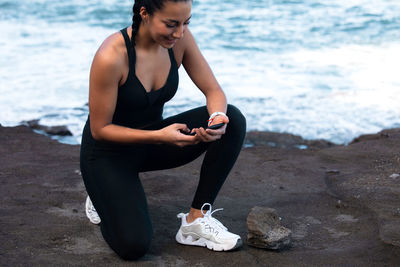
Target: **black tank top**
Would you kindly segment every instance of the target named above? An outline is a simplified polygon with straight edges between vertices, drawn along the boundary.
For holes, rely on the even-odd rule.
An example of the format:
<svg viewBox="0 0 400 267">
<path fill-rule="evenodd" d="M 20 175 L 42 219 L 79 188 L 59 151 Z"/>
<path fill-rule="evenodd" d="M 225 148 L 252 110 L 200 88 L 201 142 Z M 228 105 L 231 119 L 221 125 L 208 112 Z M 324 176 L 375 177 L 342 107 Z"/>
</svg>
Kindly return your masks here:
<svg viewBox="0 0 400 267">
<path fill-rule="evenodd" d="M 132 128 L 141 128 L 158 120 L 162 120 L 162 116 L 164 104 L 174 96 L 177 90 L 179 80 L 177 63 L 176 63 L 172 49 L 168 49 L 171 65 L 167 80 L 163 87 L 159 89 L 147 92 L 135 73 L 136 54 L 127 33 L 127 28 L 120 30 L 125 40 L 129 61 L 129 71 L 127 79 L 124 84 L 118 87 L 118 92 L 117 101 L 112 121 L 113 124 L 119 125 Z M 81 149 L 85 149 L 94 145 L 98 147 L 110 148 L 108 142 L 97 142 L 92 136 L 90 129 L 90 115 L 89 115 L 83 131 L 82 138 Z M 114 144 L 114 146 L 124 146 L 120 144 Z"/>
<path fill-rule="evenodd" d="M 118 125 L 134 128 L 140 128 L 152 122 L 162 119 L 162 115 L 164 104 L 174 96 L 177 90 L 179 78 L 178 75 L 178 68 L 173 53 L 172 48 L 168 50 L 171 65 L 167 80 L 163 87 L 159 89 L 147 92 L 135 73 L 136 54 L 127 33 L 127 28 L 120 30 L 125 40 L 129 61 L 129 72 L 126 82 L 118 88 L 118 93 L 117 102 L 112 122 Z"/>
</svg>

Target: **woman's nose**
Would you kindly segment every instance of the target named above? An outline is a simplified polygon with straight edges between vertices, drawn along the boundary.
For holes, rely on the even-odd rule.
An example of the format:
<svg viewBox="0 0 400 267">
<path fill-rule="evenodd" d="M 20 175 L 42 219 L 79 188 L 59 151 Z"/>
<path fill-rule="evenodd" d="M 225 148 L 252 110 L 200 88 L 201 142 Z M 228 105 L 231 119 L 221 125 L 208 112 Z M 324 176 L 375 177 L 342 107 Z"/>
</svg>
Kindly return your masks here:
<svg viewBox="0 0 400 267">
<path fill-rule="evenodd" d="M 179 39 L 183 37 L 185 25 L 180 25 L 182 26 L 178 26 L 174 32 L 173 35 L 174 38 Z"/>
</svg>

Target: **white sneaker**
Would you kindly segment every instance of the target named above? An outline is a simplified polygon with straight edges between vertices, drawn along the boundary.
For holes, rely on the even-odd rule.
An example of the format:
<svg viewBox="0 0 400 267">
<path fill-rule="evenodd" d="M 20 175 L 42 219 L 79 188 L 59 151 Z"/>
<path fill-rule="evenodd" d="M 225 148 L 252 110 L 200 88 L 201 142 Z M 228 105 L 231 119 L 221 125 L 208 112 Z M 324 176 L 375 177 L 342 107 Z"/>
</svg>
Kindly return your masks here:
<svg viewBox="0 0 400 267">
<path fill-rule="evenodd" d="M 89 197 L 90 196 L 87 196 L 85 206 L 86 215 L 93 224 L 98 224 L 102 221 L 101 220 L 98 214 Z"/>
<path fill-rule="evenodd" d="M 211 212 L 212 204 L 206 203 L 202 205 L 201 211 L 204 216 L 203 218 L 198 218 L 191 223 L 187 223 L 186 218 L 187 214 L 181 213 L 176 216 L 181 219 L 181 225 L 176 235 L 176 241 L 181 244 L 207 247 L 208 249 L 218 251 L 226 251 L 233 250 L 242 246 L 242 241 L 240 236 L 232 233 L 220 222 L 216 219 L 212 217 L 213 213 L 223 209 L 217 209 Z M 203 207 L 209 205 L 210 209 L 205 213 L 203 211 Z"/>
</svg>

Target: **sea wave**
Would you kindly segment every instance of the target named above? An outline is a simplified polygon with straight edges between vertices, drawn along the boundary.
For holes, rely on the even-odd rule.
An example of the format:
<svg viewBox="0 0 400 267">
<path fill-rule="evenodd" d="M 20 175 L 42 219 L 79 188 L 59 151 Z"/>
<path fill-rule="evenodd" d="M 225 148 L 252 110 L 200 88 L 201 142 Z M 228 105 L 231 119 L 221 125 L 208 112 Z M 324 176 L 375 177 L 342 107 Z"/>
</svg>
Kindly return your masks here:
<svg viewBox="0 0 400 267">
<path fill-rule="evenodd" d="M 360 134 L 375 132 L 384 128 L 399 127 L 400 83 L 396 72 L 399 68 L 400 56 L 400 3 L 396 0 L 358 0 L 354 1 L 336 0 L 328 1 L 312 0 L 308 1 L 258 0 L 247 1 L 231 0 L 198 0 L 193 2 L 193 13 L 190 28 L 230 102 L 242 109 L 248 120 L 249 130 L 265 130 L 294 133 L 309 139 L 324 138 L 337 143 L 346 143 Z M 133 1 L 101 0 L 77 1 L 24 0 L 0 1 L 0 79 L 1 105 L 0 121 L 2 125 L 18 125 L 24 120 L 39 119 L 43 125 L 66 124 L 74 134 L 73 140 L 64 141 L 79 143 L 81 131 L 87 116 L 88 78 L 91 61 L 98 47 L 106 37 L 131 23 L 131 10 Z M 165 117 L 205 103 L 204 97 L 181 68 L 178 95 L 165 106 Z"/>
</svg>

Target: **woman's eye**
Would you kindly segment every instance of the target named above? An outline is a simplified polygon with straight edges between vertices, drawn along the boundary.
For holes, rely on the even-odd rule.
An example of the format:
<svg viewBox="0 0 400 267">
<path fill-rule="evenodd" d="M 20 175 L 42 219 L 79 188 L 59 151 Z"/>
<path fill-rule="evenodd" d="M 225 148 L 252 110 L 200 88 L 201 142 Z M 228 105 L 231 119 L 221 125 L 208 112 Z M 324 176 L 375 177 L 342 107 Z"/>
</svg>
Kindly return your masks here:
<svg viewBox="0 0 400 267">
<path fill-rule="evenodd" d="M 189 25 L 190 23 L 190 21 L 188 21 L 183 24 L 185 25 Z"/>
<path fill-rule="evenodd" d="M 169 28 L 174 28 L 175 26 L 176 25 L 167 24 L 165 25 Z"/>
</svg>

